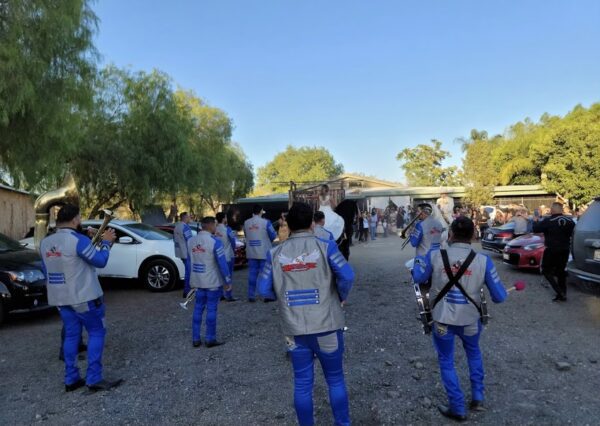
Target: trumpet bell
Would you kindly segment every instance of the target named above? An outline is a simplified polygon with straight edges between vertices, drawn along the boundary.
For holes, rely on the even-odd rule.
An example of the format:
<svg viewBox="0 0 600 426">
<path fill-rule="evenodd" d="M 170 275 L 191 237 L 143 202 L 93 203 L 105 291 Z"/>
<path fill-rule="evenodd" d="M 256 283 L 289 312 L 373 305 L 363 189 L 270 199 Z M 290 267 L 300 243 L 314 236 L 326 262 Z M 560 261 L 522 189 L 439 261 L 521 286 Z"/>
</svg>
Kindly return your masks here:
<svg viewBox="0 0 600 426">
<path fill-rule="evenodd" d="M 187 307 L 188 302 L 187 301 L 185 302 L 181 302 L 180 301 L 179 306 L 185 310 L 189 309 Z"/>
</svg>

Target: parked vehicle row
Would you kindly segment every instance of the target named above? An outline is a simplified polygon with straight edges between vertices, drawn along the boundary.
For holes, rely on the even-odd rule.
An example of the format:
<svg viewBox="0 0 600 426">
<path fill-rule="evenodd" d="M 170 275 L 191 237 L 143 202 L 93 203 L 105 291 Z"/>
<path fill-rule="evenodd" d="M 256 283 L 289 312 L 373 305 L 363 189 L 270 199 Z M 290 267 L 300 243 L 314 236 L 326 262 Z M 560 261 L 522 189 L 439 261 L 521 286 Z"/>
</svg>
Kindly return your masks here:
<svg viewBox="0 0 600 426">
<path fill-rule="evenodd" d="M 571 257 L 567 266 L 567 270 L 571 278 L 577 280 L 585 286 L 596 290 L 600 289 L 600 196 L 592 202 L 584 213 L 578 219 L 573 235 L 571 250 Z M 487 250 L 502 254 L 503 261 L 518 268 L 540 270 L 542 265 L 542 260 L 545 247 L 543 234 L 527 234 L 514 239 L 514 223 L 508 223 L 504 225 L 488 229 L 482 237 L 482 247 Z"/>
<path fill-rule="evenodd" d="M 134 221 L 114 220 L 109 224 L 116 232 L 117 238 L 111 249 L 111 254 L 106 267 L 97 269 L 99 277 L 138 279 L 149 291 L 164 292 L 173 289 L 179 280 L 183 280 L 185 276 L 185 268 L 183 262 L 175 256 L 173 240 L 172 241 L 173 225 L 166 225 L 159 228 Z M 0 325 L 8 312 L 37 310 L 47 308 L 47 300 L 45 282 L 40 255 L 35 251 L 34 240 L 32 235 L 18 242 L 0 233 Z M 236 245 L 236 266 L 240 267 L 247 264 L 244 241 L 238 241 Z M 98 228 L 101 224 L 102 220 L 87 220 L 82 222 L 82 226 Z M 200 229 L 192 226 L 194 234 Z"/>
</svg>

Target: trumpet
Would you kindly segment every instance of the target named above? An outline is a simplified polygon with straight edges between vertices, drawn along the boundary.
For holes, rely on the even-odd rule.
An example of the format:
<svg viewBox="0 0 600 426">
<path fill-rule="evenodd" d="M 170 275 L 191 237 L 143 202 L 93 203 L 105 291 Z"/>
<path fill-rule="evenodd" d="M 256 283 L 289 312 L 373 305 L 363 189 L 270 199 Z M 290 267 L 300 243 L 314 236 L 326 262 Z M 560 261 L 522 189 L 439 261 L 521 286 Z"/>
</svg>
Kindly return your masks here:
<svg viewBox="0 0 600 426">
<path fill-rule="evenodd" d="M 402 250 L 406 247 L 410 240 L 411 239 L 407 238 L 406 234 L 408 231 L 415 223 L 420 217 L 420 214 L 417 214 L 411 221 L 401 232 L 400 237 L 404 239 L 405 239 L 401 247 L 401 251 Z"/>
<path fill-rule="evenodd" d="M 114 217 L 113 212 L 107 209 L 102 210 L 104 214 L 104 218 L 103 222 L 92 239 L 92 245 L 98 245 L 101 241 L 102 236 L 107 227 L 109 223 Z"/>
<path fill-rule="evenodd" d="M 187 305 L 193 300 L 195 295 L 196 290 L 194 287 L 188 294 L 184 302 L 179 303 L 179 306 L 184 309 L 187 310 Z"/>
</svg>

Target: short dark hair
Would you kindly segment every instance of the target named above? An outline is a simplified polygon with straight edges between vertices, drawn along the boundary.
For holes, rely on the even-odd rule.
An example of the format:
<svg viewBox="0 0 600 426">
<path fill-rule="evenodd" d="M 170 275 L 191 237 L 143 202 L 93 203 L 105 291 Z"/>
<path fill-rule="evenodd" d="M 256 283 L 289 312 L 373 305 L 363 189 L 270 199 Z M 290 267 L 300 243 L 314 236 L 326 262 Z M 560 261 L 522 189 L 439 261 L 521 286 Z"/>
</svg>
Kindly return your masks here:
<svg viewBox="0 0 600 426">
<path fill-rule="evenodd" d="M 218 223 L 222 223 L 223 219 L 227 218 L 226 217 L 226 214 L 224 212 L 220 212 L 216 214 L 216 220 Z"/>
<path fill-rule="evenodd" d="M 324 219 L 325 219 L 325 214 L 321 211 L 316 211 L 314 214 L 314 220 L 315 222 L 319 222 Z"/>
<path fill-rule="evenodd" d="M 257 204 L 255 204 L 252 209 L 253 214 L 260 214 L 262 211 L 263 210 L 261 205 Z"/>
<path fill-rule="evenodd" d="M 452 233 L 453 239 L 464 241 L 471 241 L 474 234 L 474 225 L 472 220 L 464 216 L 460 216 L 453 221 L 450 227 Z"/>
<path fill-rule="evenodd" d="M 201 224 L 204 225 L 208 224 L 215 223 L 216 220 L 215 217 L 209 216 L 207 216 L 201 219 Z"/>
<path fill-rule="evenodd" d="M 73 220 L 76 216 L 80 214 L 80 210 L 79 207 L 72 204 L 66 204 L 60 208 L 57 214 L 56 223 L 67 223 Z"/>
<path fill-rule="evenodd" d="M 433 210 L 432 206 L 428 203 L 420 203 L 422 204 L 418 204 L 417 208 L 421 211 L 423 211 L 429 214 L 430 214 L 434 211 Z"/>
<path fill-rule="evenodd" d="M 183 212 L 179 215 L 180 219 L 181 220 L 183 220 L 187 215 L 188 217 L 188 212 Z"/>
<path fill-rule="evenodd" d="M 296 231 L 310 228 L 313 220 L 313 212 L 311 207 L 307 204 L 303 202 L 295 202 L 290 209 L 288 214 L 287 219 L 288 226 L 291 231 Z"/>
</svg>

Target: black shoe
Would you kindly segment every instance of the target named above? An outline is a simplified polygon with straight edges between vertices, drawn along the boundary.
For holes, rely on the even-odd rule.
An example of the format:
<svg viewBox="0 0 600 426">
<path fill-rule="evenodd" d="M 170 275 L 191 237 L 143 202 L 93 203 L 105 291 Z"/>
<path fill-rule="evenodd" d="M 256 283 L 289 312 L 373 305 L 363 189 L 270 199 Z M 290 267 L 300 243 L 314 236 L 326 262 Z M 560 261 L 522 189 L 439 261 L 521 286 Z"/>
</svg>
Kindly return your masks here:
<svg viewBox="0 0 600 426">
<path fill-rule="evenodd" d="M 467 420 L 467 416 L 466 415 L 462 415 L 456 414 L 451 411 L 449 407 L 441 405 L 437 407 L 439 412 L 444 416 L 453 420 L 460 422 L 466 421 Z"/>
<path fill-rule="evenodd" d="M 255 303 L 256 301 L 256 299 L 254 298 L 249 298 L 248 301 L 250 303 Z"/>
<path fill-rule="evenodd" d="M 85 380 L 83 379 L 79 379 L 79 380 L 71 384 L 66 384 L 65 387 L 65 391 L 67 392 L 71 392 L 76 390 L 84 386 L 85 386 Z"/>
<path fill-rule="evenodd" d="M 567 300 L 566 296 L 558 295 L 551 300 L 554 302 L 566 302 Z"/>
<path fill-rule="evenodd" d="M 88 384 L 88 389 L 92 392 L 102 391 L 106 391 L 119 386 L 123 381 L 123 379 L 117 379 L 119 380 L 111 381 L 103 380 L 95 384 L 89 385 Z"/>
<path fill-rule="evenodd" d="M 198 341 L 193 341 L 193 347 L 200 347 L 202 343 L 199 339 Z"/>
<path fill-rule="evenodd" d="M 481 412 L 482 411 L 486 411 L 486 409 L 484 405 L 484 402 L 479 400 L 472 400 L 469 407 L 471 411 L 477 411 Z"/>
<path fill-rule="evenodd" d="M 225 296 L 221 296 L 220 301 L 226 301 L 227 300 Z"/>
<path fill-rule="evenodd" d="M 238 298 L 232 297 L 230 298 L 225 298 L 225 301 L 230 302 L 235 302 L 239 300 Z"/>
<path fill-rule="evenodd" d="M 275 302 L 275 299 L 270 298 L 266 298 L 262 300 L 264 301 L 262 302 L 266 303 Z"/>
<path fill-rule="evenodd" d="M 205 345 L 208 348 L 210 348 L 222 345 L 224 344 L 223 342 L 213 341 L 208 341 L 210 342 L 206 342 Z"/>
</svg>

